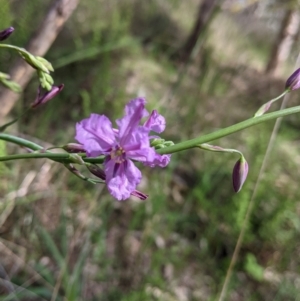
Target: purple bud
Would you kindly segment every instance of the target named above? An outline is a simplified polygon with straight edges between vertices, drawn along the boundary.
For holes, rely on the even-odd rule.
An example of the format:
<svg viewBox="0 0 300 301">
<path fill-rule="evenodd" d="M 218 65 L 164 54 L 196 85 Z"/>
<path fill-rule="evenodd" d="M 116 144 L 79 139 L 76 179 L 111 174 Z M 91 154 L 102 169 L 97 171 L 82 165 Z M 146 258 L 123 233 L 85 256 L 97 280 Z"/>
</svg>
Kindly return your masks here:
<svg viewBox="0 0 300 301">
<path fill-rule="evenodd" d="M 140 199 L 141 200 L 146 200 L 148 197 L 149 196 L 137 190 L 133 190 L 135 191 L 131 192 L 131 195 L 136 197 Z"/>
<path fill-rule="evenodd" d="M 87 167 L 92 174 L 101 179 L 105 181 L 106 180 L 106 176 L 104 170 L 100 168 L 100 167 L 95 164 L 90 164 L 92 165 L 87 165 Z"/>
<path fill-rule="evenodd" d="M 86 151 L 83 146 L 82 144 L 74 143 L 69 143 L 65 145 L 62 148 L 66 151 L 70 153 L 78 153 L 82 152 L 85 153 Z"/>
<path fill-rule="evenodd" d="M 248 172 L 248 164 L 243 156 L 241 156 L 241 157 L 236 163 L 233 169 L 232 177 L 233 183 L 233 187 L 235 192 L 239 192 L 241 189 L 246 179 Z"/>
<path fill-rule="evenodd" d="M 32 108 L 36 108 L 38 106 L 44 104 L 56 96 L 56 95 L 60 93 L 64 87 L 64 85 L 62 84 L 58 86 L 52 86 L 52 88 L 51 90 L 47 92 L 42 95 L 41 94 L 41 87 L 39 86 L 38 90 L 38 94 L 35 101 L 31 105 Z"/>
<path fill-rule="evenodd" d="M 6 39 L 11 35 L 14 30 L 14 28 L 12 27 L 10 27 L 5 29 L 1 31 L 0 32 L 0 41 L 2 41 Z"/>
<path fill-rule="evenodd" d="M 290 76 L 286 82 L 285 88 L 289 90 L 295 90 L 300 88 L 300 68 L 299 68 Z"/>
</svg>

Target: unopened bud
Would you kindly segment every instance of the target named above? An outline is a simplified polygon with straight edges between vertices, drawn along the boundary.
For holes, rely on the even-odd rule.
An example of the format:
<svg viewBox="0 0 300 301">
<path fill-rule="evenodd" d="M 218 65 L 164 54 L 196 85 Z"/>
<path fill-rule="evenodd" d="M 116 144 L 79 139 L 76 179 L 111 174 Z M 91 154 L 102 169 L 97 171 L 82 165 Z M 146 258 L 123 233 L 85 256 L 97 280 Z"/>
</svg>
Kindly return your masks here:
<svg viewBox="0 0 300 301">
<path fill-rule="evenodd" d="M 52 86 L 54 84 L 54 80 L 53 80 L 52 76 L 46 73 L 44 73 L 45 77 L 45 80 Z"/>
<path fill-rule="evenodd" d="M 174 142 L 172 141 L 165 141 L 164 144 L 165 147 L 173 146 L 174 144 Z"/>
<path fill-rule="evenodd" d="M 80 155 L 79 155 L 75 153 L 76 154 L 71 154 L 69 155 L 69 159 L 74 163 L 80 164 L 81 165 L 85 164 L 85 163 Z"/>
<path fill-rule="evenodd" d="M 215 152 L 226 152 L 230 150 L 226 149 L 225 149 L 219 146 L 207 144 L 205 143 L 200 145 L 199 146 L 199 147 L 205 150 L 207 150 Z M 231 150 L 230 151 L 231 153 Z"/>
<path fill-rule="evenodd" d="M 5 79 L 0 79 L 0 82 L 9 89 L 13 91 L 13 92 L 20 93 L 22 92 L 22 90 L 21 86 L 17 83 L 16 82 Z"/>
<path fill-rule="evenodd" d="M 6 79 L 10 79 L 10 75 L 2 72 L 0 72 L 0 80 Z"/>
<path fill-rule="evenodd" d="M 286 82 L 285 88 L 290 91 L 295 90 L 300 88 L 300 68 L 299 68 L 290 76 Z"/>
<path fill-rule="evenodd" d="M 1 31 L 0 32 L 0 41 L 2 41 L 6 39 L 11 35 L 14 30 L 14 28 L 12 27 L 10 27 L 5 29 Z"/>
<path fill-rule="evenodd" d="M 46 73 L 50 73 L 50 72 L 46 66 L 35 56 L 29 53 L 24 50 L 23 52 L 19 51 L 19 53 L 24 60 L 35 69 L 38 70 L 42 71 Z"/>
<path fill-rule="evenodd" d="M 172 141 L 165 141 L 164 139 L 158 138 L 156 138 L 150 141 L 152 142 L 150 143 L 151 147 L 154 147 L 155 149 L 159 149 L 167 147 L 174 145 L 174 142 Z"/>
<path fill-rule="evenodd" d="M 92 174 L 101 179 L 105 181 L 106 180 L 106 176 L 104 170 L 99 167 L 98 165 L 94 164 L 89 164 L 91 165 L 87 165 L 87 167 Z"/>
<path fill-rule="evenodd" d="M 149 196 L 139 191 L 135 190 L 132 192 L 131 191 L 131 195 L 136 197 L 142 200 L 146 200 L 148 197 Z"/>
<path fill-rule="evenodd" d="M 91 179 L 86 177 L 82 174 L 81 174 L 79 170 L 76 169 L 73 165 L 74 164 L 65 164 L 65 166 L 68 170 L 81 179 L 85 181 L 88 181 L 94 184 L 97 184 Z"/>
<path fill-rule="evenodd" d="M 83 145 L 76 143 L 69 143 L 65 145 L 62 148 L 66 151 L 70 153 L 85 153 L 86 151 L 83 146 Z"/>
<path fill-rule="evenodd" d="M 241 189 L 247 177 L 248 171 L 248 164 L 244 157 L 242 155 L 239 160 L 236 163 L 233 169 L 232 177 L 233 183 L 233 187 L 235 192 L 239 192 Z"/>
<path fill-rule="evenodd" d="M 156 139 L 152 139 L 151 142 L 151 147 L 156 147 L 158 145 L 164 144 L 165 140 L 160 138 L 154 138 Z"/>
<path fill-rule="evenodd" d="M 52 89 L 52 84 L 53 86 L 54 81 L 50 74 L 48 74 L 40 70 L 37 70 L 37 72 L 41 86 L 46 90 L 49 91 Z"/>
<path fill-rule="evenodd" d="M 64 85 L 62 84 L 58 86 L 52 86 L 51 90 L 47 92 L 42 95 L 41 94 L 41 89 L 39 86 L 38 93 L 37 97 L 33 104 L 30 105 L 32 106 L 30 107 L 35 108 L 40 105 L 44 104 L 53 98 L 58 94 L 61 92 L 64 87 Z"/>
<path fill-rule="evenodd" d="M 269 101 L 259 108 L 259 110 L 255 113 L 254 117 L 258 117 L 261 116 L 268 111 L 272 103 L 272 101 Z"/>
<path fill-rule="evenodd" d="M 39 56 L 35 56 L 35 58 L 45 66 L 48 70 L 53 72 L 54 70 L 53 66 L 52 65 L 49 61 L 44 58 Z"/>
</svg>

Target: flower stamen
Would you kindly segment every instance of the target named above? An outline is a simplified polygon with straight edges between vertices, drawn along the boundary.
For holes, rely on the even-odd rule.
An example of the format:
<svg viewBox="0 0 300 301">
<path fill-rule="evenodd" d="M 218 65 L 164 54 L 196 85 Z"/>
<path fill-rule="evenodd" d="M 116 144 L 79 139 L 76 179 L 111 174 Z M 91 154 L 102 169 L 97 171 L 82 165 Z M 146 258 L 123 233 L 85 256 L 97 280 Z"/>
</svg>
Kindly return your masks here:
<svg viewBox="0 0 300 301">
<path fill-rule="evenodd" d="M 115 161 L 115 163 L 121 164 L 122 163 L 126 160 L 125 151 L 122 147 L 118 146 L 112 150 L 110 154 L 111 159 Z"/>
</svg>

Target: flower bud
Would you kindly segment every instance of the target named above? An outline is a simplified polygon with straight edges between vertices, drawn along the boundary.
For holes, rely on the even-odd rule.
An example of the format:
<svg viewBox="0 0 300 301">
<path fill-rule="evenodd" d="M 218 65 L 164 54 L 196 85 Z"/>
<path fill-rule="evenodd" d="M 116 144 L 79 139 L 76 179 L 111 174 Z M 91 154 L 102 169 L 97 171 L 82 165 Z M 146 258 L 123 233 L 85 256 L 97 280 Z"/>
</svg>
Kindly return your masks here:
<svg viewBox="0 0 300 301">
<path fill-rule="evenodd" d="M 64 85 L 62 84 L 58 86 L 52 86 L 51 90 L 47 92 L 42 95 L 41 94 L 41 86 L 40 88 L 39 86 L 38 93 L 36 100 L 31 105 L 32 108 L 35 108 L 40 105 L 44 104 L 53 98 L 58 94 L 59 94 L 64 87 Z"/>
<path fill-rule="evenodd" d="M 70 160 L 74 163 L 76 163 L 82 165 L 85 163 L 80 155 L 79 155 L 75 153 L 74 154 L 70 154 L 69 157 Z"/>
<path fill-rule="evenodd" d="M 236 163 L 233 169 L 232 177 L 233 183 L 233 187 L 235 192 L 239 192 L 241 189 L 247 177 L 248 171 L 248 164 L 244 157 L 242 155 L 239 160 Z"/>
<path fill-rule="evenodd" d="M 295 90 L 300 88 L 300 68 L 299 68 L 290 76 L 286 82 L 285 88 L 290 91 Z"/>
<path fill-rule="evenodd" d="M 98 165 L 94 164 L 89 164 L 91 165 L 87 165 L 87 167 L 92 174 L 101 179 L 105 181 L 106 180 L 106 176 L 104 170 L 99 167 Z"/>
<path fill-rule="evenodd" d="M 140 199 L 141 200 L 146 200 L 148 197 L 149 196 L 139 191 L 135 190 L 132 192 L 131 191 L 131 195 L 136 197 Z"/>
<path fill-rule="evenodd" d="M 54 82 L 53 78 L 48 74 L 40 70 L 37 70 L 37 72 L 39 79 L 41 87 L 48 91 L 50 91 Z"/>
<path fill-rule="evenodd" d="M 10 79 L 10 75 L 2 72 L 0 72 L 0 80 L 6 79 L 6 80 Z"/>
<path fill-rule="evenodd" d="M 24 52 L 20 53 L 20 54 L 26 62 L 34 68 L 34 69 L 42 71 L 46 73 L 50 73 L 50 72 L 46 66 L 39 60 L 33 55 L 29 53 L 22 53 Z"/>
<path fill-rule="evenodd" d="M 164 144 L 165 147 L 173 146 L 174 144 L 174 142 L 172 141 L 165 141 Z"/>
<path fill-rule="evenodd" d="M 1 31 L 0 32 L 0 41 L 2 41 L 6 39 L 11 35 L 14 30 L 14 28 L 12 27 L 10 27 L 5 29 Z"/>
<path fill-rule="evenodd" d="M 85 153 L 86 151 L 83 146 L 82 144 L 74 143 L 69 143 L 65 145 L 62 148 L 66 151 L 70 153 L 81 153 L 79 152 Z"/>
<path fill-rule="evenodd" d="M 165 140 L 160 138 L 156 138 L 150 141 L 152 142 L 150 143 L 152 147 L 156 147 L 158 145 L 164 144 Z"/>
<path fill-rule="evenodd" d="M 48 70 L 53 72 L 54 70 L 53 66 L 52 65 L 49 61 L 44 58 L 39 56 L 35 56 L 36 60 L 37 60 L 43 64 Z"/>
<path fill-rule="evenodd" d="M 75 168 L 73 164 L 64 164 L 67 169 L 75 175 L 81 179 L 85 181 L 88 181 L 94 184 L 96 184 L 92 179 L 85 177 L 82 173 L 81 175 L 80 171 Z"/>
<path fill-rule="evenodd" d="M 269 101 L 259 108 L 259 110 L 255 113 L 254 117 L 258 117 L 261 116 L 268 111 L 272 103 L 272 101 Z"/>
<path fill-rule="evenodd" d="M 47 82 L 52 86 L 54 83 L 54 81 L 52 77 L 50 77 L 52 76 L 46 73 L 44 73 L 44 77 Z"/>
<path fill-rule="evenodd" d="M 13 92 L 20 93 L 22 92 L 22 90 L 21 86 L 17 83 L 13 81 L 5 79 L 1 79 L 0 77 L 0 82 L 9 89 L 13 91 Z"/>
</svg>

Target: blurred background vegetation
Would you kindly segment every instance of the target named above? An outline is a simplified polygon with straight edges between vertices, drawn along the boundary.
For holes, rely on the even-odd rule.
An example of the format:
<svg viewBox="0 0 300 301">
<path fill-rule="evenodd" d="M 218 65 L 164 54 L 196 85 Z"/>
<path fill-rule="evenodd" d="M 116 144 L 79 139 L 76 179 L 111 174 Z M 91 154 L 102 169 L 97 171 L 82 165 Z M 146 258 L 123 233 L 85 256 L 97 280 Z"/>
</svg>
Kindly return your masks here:
<svg viewBox="0 0 300 301">
<path fill-rule="evenodd" d="M 139 188 L 151 196 L 145 202 L 133 198 L 123 203 L 113 200 L 104 187 L 80 181 L 60 165 L 47 161 L 10 162 L 0 165 L 0 300 L 116 300 L 129 301 L 152 300 L 215 300 L 220 292 L 271 133 L 274 122 L 268 122 L 213 143 L 223 147 L 236 148 L 243 152 L 250 166 L 249 176 L 241 193 L 234 194 L 231 181 L 231 171 L 237 159 L 233 154 L 217 154 L 197 150 L 174 154 L 170 165 L 164 169 L 142 168 L 143 180 Z M 299 49 L 299 14 L 297 1 L 264 0 L 260 1 L 154 0 L 83 0 L 78 6 L 59 34 L 45 57 L 53 63 L 55 84 L 65 83 L 65 88 L 55 99 L 26 117 L 8 131 L 34 139 L 44 145 L 60 145 L 74 141 L 75 123 L 86 117 L 92 112 L 105 114 L 114 120 L 122 115 L 124 104 L 137 96 L 146 96 L 149 110 L 156 108 L 167 118 L 167 128 L 162 137 L 176 142 L 210 132 L 251 117 L 262 104 L 283 92 L 286 77 L 294 71 Z M 300 282 L 300 192 L 299 115 L 284 118 L 255 200 L 255 205 L 229 288 L 226 300 L 299 300 Z M 52 2 L 48 0 L 0 0 L 0 29 L 13 25 L 16 30 L 7 43 L 25 46 L 39 27 Z M 38 81 L 34 75 L 9 117 L 17 116 L 35 98 Z M 8 72 L 17 55 L 3 49 L 0 53 L 1 71 Z M 0 142 L 0 154 L 18 152 L 19 148 Z M 294 91 L 288 105 L 298 104 L 299 93 Z"/>
</svg>

